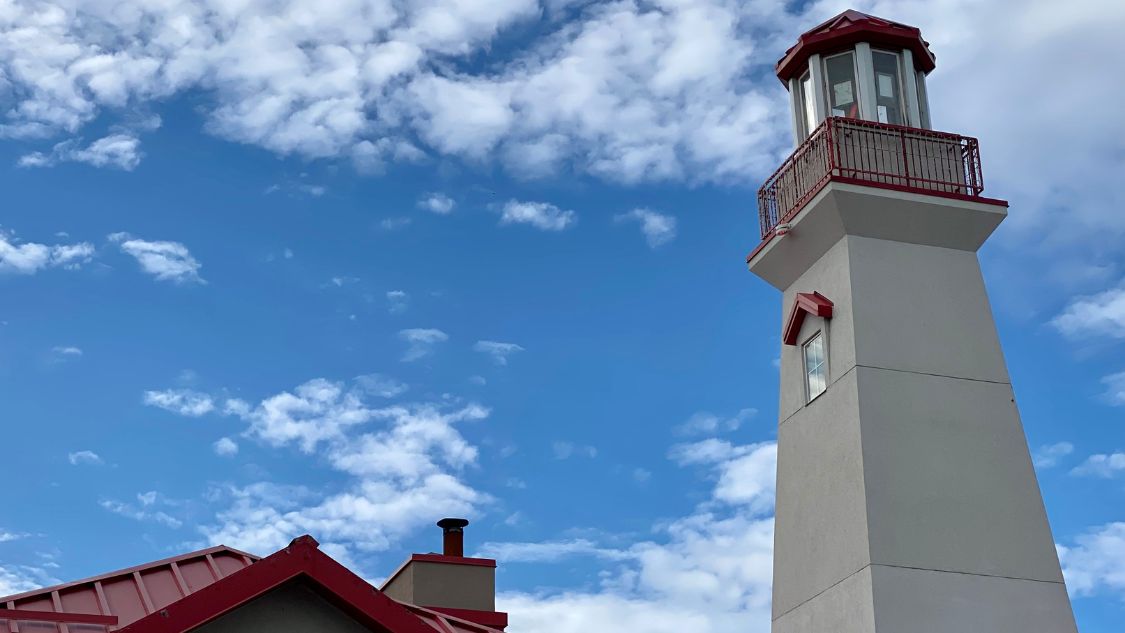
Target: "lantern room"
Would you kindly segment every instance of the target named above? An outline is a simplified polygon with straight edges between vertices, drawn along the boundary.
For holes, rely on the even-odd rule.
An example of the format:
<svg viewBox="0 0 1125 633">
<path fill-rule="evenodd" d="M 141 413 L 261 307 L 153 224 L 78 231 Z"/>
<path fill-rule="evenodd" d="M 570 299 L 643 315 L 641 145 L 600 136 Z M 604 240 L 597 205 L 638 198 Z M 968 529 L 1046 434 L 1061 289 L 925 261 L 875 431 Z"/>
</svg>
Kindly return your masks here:
<svg viewBox="0 0 1125 633">
<path fill-rule="evenodd" d="M 852 10 L 848 10 L 803 34 L 777 64 L 776 74 L 789 89 L 795 141 L 798 146 L 828 117 L 843 117 L 924 129 L 931 129 L 925 82 L 925 76 L 935 68 L 935 59 L 919 29 Z"/>
</svg>

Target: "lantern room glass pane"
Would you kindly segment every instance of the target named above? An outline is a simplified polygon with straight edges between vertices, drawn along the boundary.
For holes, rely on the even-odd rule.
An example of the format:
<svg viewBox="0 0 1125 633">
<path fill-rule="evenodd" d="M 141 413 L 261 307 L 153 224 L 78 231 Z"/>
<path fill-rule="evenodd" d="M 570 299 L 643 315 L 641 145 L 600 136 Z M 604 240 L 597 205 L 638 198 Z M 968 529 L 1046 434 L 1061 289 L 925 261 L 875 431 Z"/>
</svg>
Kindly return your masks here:
<svg viewBox="0 0 1125 633">
<path fill-rule="evenodd" d="M 918 70 L 915 74 L 921 121 L 921 127 L 928 129 L 932 129 L 930 118 L 928 99 L 926 92 L 925 74 Z"/>
<path fill-rule="evenodd" d="M 900 125 L 905 125 L 900 68 L 899 54 L 883 51 L 872 51 L 874 74 L 874 83 L 876 95 L 876 114 L 878 122 Z"/>
<path fill-rule="evenodd" d="M 815 103 L 815 95 L 810 74 L 806 72 L 800 81 L 801 101 L 804 115 L 803 118 L 805 125 L 804 136 L 808 136 L 816 127 L 818 122 L 817 119 Z"/>
<path fill-rule="evenodd" d="M 853 118 L 859 118 L 859 97 L 857 87 L 854 53 L 851 51 L 826 58 L 824 62 L 827 85 L 827 92 L 830 108 L 829 115 Z"/>
</svg>

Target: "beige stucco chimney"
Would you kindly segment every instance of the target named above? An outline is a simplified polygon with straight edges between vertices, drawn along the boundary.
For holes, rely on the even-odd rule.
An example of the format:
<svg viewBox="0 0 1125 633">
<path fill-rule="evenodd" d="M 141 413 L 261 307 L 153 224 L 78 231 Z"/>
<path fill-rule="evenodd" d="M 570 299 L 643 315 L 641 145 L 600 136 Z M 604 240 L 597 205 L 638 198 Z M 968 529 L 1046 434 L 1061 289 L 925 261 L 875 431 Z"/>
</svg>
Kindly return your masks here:
<svg viewBox="0 0 1125 633">
<path fill-rule="evenodd" d="M 436 524 L 443 529 L 443 553 L 413 554 L 391 575 L 381 588 L 385 594 L 396 600 L 424 607 L 502 630 L 507 624 L 507 613 L 495 612 L 495 559 L 464 557 L 463 530 L 468 524 L 468 520 L 456 518 L 444 518 Z"/>
</svg>

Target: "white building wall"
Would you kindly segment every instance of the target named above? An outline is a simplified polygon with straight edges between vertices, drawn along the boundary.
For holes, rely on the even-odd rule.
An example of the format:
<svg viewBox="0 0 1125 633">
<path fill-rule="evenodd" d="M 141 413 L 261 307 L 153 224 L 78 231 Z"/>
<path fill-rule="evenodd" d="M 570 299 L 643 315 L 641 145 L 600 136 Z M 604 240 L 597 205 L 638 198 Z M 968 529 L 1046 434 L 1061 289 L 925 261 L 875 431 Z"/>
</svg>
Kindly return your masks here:
<svg viewBox="0 0 1125 633">
<path fill-rule="evenodd" d="M 827 334 L 830 387 L 808 404 L 800 345 L 782 348 L 773 611 L 775 633 L 851 632 L 908 633 L 987 631 L 991 633 L 1070 633 L 1076 630 L 975 251 L 1005 215 L 986 205 L 832 184 L 797 217 L 791 232 L 750 261 L 751 269 L 783 288 L 782 324 L 788 316 L 796 293 L 819 291 L 835 303 L 832 320 L 806 317 L 798 341 L 803 342 L 820 328 Z"/>
</svg>

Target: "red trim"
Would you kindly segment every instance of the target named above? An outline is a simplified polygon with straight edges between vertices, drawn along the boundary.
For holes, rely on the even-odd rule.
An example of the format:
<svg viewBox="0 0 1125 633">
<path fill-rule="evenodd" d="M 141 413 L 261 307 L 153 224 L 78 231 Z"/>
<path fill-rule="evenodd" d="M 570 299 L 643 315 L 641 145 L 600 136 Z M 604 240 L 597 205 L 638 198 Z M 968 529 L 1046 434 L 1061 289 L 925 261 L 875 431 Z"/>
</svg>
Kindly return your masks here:
<svg viewBox="0 0 1125 633">
<path fill-rule="evenodd" d="M 832 318 L 834 302 L 818 292 L 812 293 L 798 293 L 796 297 L 783 333 L 783 341 L 785 345 L 796 345 L 798 336 L 805 317 L 809 314 L 827 319 Z"/>
<path fill-rule="evenodd" d="M 17 609 L 0 609 L 0 620 L 10 620 L 44 622 L 105 625 L 118 625 L 118 617 L 110 615 L 57 612 Z"/>
<path fill-rule="evenodd" d="M 324 597 L 372 630 L 399 633 L 433 633 L 433 629 L 404 607 L 384 594 L 319 550 L 317 541 L 306 535 L 296 539 L 286 548 L 229 575 L 121 629 L 121 633 L 183 633 L 215 619 L 288 582 L 299 579 L 315 584 Z"/>
<path fill-rule="evenodd" d="M 748 265 L 776 236 L 775 232 L 771 231 L 745 258 Z"/>
<path fill-rule="evenodd" d="M 508 614 L 504 612 L 488 611 L 432 606 L 425 606 L 426 609 L 493 628 L 503 630 L 508 624 Z"/>
<path fill-rule="evenodd" d="M 440 563 L 462 565 L 491 567 L 493 568 L 497 567 L 497 562 L 493 559 L 454 556 L 450 556 L 439 554 L 416 554 L 411 555 L 410 561 Z"/>
</svg>

